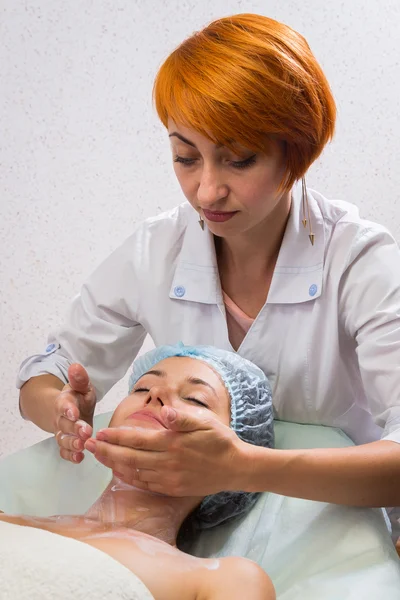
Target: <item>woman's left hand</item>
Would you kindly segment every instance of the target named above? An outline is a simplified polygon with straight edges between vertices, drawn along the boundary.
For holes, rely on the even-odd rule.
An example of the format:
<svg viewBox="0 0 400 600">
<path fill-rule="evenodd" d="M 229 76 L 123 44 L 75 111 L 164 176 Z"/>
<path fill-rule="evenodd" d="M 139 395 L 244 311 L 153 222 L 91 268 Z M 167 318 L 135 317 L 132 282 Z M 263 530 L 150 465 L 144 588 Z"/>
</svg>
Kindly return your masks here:
<svg viewBox="0 0 400 600">
<path fill-rule="evenodd" d="M 246 454 L 249 445 L 239 439 L 233 430 L 211 417 L 198 418 L 181 413 L 169 407 L 163 407 L 161 412 L 166 430 L 146 430 L 142 428 L 110 428 L 99 431 L 96 438 L 87 441 L 85 447 L 103 464 L 113 470 L 114 474 L 125 482 L 139 488 L 172 496 L 203 496 L 223 491 L 245 490 L 243 479 L 249 466 Z"/>
</svg>

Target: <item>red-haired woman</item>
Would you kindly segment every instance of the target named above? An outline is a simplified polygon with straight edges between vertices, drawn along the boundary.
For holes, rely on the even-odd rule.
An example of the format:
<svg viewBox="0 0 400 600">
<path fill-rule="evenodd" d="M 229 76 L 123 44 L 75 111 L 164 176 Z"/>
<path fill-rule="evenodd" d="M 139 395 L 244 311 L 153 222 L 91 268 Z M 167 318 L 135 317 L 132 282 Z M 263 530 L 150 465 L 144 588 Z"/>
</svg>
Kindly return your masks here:
<svg viewBox="0 0 400 600">
<path fill-rule="evenodd" d="M 170 137 L 175 172 L 186 200 L 173 210 L 139 224 L 129 239 L 96 270 L 74 301 L 64 326 L 50 338 L 46 351 L 23 362 L 19 376 L 21 413 L 40 427 L 57 435 L 62 458 L 79 463 L 84 445 L 125 480 L 143 488 L 172 495 L 204 495 L 226 490 L 270 491 L 285 495 L 356 506 L 400 506 L 400 254 L 395 240 L 382 226 L 363 220 L 354 205 L 330 200 L 306 188 L 306 172 L 334 134 L 335 106 L 327 80 L 303 37 L 285 25 L 259 15 L 243 14 L 217 20 L 182 43 L 161 66 L 154 85 L 155 108 Z M 171 409 L 166 417 L 167 432 L 108 430 L 95 440 L 89 439 L 94 405 L 127 370 L 148 333 L 156 345 L 180 342 L 193 345 L 208 344 L 234 350 L 259 365 L 271 380 L 276 419 L 337 427 L 346 432 L 356 445 L 350 448 L 326 450 L 279 450 L 259 448 L 241 442 L 229 429 L 218 424 L 205 408 L 192 420 Z M 175 430 L 186 431 L 188 435 L 174 436 Z"/>
</svg>

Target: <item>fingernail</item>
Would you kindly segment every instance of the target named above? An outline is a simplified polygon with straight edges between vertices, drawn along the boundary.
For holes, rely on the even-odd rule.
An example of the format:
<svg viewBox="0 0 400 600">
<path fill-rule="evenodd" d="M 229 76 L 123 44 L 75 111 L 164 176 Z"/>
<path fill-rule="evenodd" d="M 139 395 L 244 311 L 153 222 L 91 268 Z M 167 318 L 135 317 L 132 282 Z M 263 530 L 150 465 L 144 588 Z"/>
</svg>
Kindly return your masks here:
<svg viewBox="0 0 400 600">
<path fill-rule="evenodd" d="M 73 409 L 68 409 L 66 412 L 66 417 L 71 420 L 74 421 L 76 420 L 74 416 L 74 414 L 72 410 Z"/>
<path fill-rule="evenodd" d="M 124 477 L 123 474 L 116 471 L 113 471 L 113 475 L 120 479 L 124 479 L 122 478 Z"/>
<path fill-rule="evenodd" d="M 82 441 L 78 439 L 77 439 L 73 441 L 73 447 L 77 450 L 81 450 L 82 448 Z"/>
<path fill-rule="evenodd" d="M 82 366 L 78 363 L 73 363 L 68 370 L 70 378 L 77 379 L 81 379 L 83 375 L 82 374 Z"/>
<path fill-rule="evenodd" d="M 168 407 L 168 409 L 167 416 L 168 420 L 173 421 L 176 419 L 177 415 L 177 411 L 174 409 L 170 407 Z"/>
<path fill-rule="evenodd" d="M 90 439 L 91 440 L 87 440 L 85 444 L 85 448 L 89 451 L 93 453 L 95 452 L 96 448 L 96 444 L 94 440 Z"/>
<path fill-rule="evenodd" d="M 105 432 L 101 431 L 99 431 L 96 436 L 96 440 L 97 439 L 101 441 L 105 441 L 107 438 Z"/>
<path fill-rule="evenodd" d="M 72 456 L 74 462 L 79 462 L 80 457 L 79 454 L 80 453 L 73 453 Z"/>
<path fill-rule="evenodd" d="M 82 436 L 88 435 L 89 431 L 88 433 L 88 428 L 84 426 L 82 427 L 80 427 L 78 431 L 79 435 Z"/>
</svg>

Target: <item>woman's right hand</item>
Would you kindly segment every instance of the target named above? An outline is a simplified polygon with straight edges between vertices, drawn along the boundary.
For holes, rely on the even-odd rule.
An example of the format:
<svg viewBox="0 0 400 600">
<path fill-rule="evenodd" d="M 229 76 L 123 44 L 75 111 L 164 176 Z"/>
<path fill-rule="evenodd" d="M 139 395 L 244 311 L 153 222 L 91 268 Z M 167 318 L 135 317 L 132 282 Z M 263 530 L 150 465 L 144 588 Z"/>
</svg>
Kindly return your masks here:
<svg viewBox="0 0 400 600">
<path fill-rule="evenodd" d="M 80 463 L 84 457 L 83 450 L 85 441 L 92 436 L 93 428 L 92 429 L 94 411 L 96 403 L 96 397 L 94 388 L 91 384 L 87 373 L 81 364 L 72 364 L 68 370 L 68 376 L 69 382 L 61 391 L 56 400 L 56 418 L 55 422 L 56 440 L 60 448 L 60 455 L 63 459 L 68 460 L 74 463 Z"/>
</svg>

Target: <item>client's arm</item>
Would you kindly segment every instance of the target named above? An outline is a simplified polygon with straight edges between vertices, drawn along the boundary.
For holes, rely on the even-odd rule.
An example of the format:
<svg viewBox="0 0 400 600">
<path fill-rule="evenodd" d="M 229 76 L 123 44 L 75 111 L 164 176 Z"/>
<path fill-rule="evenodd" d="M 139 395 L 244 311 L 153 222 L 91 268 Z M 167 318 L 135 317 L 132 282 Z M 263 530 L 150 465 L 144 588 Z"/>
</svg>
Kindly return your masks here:
<svg viewBox="0 0 400 600">
<path fill-rule="evenodd" d="M 220 569 L 213 572 L 211 571 L 208 577 L 204 579 L 204 586 L 201 592 L 198 596 L 198 600 L 241 600 L 245 599 L 258 600 L 275 600 L 276 598 L 274 587 L 270 579 L 260 566 L 252 561 L 243 558 L 234 557 L 221 559 Z"/>
</svg>

